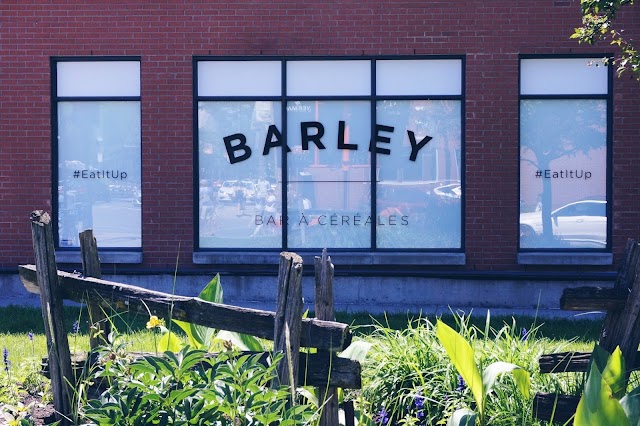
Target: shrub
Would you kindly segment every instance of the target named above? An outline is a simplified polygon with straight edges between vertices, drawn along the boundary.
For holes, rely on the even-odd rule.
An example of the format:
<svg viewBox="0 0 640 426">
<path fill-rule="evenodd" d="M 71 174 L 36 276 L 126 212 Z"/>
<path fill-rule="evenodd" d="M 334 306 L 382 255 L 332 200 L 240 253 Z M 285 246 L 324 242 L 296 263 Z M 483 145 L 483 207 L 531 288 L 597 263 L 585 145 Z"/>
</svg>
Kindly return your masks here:
<svg viewBox="0 0 640 426">
<path fill-rule="evenodd" d="M 107 380 L 108 387 L 99 398 L 88 400 L 79 407 L 78 417 L 82 421 L 88 421 L 101 425 L 149 425 L 153 424 L 176 425 L 231 425 L 235 426 L 264 425 L 301 425 L 312 424 L 316 418 L 316 409 L 307 403 L 298 404 L 290 399 L 291 394 L 287 388 L 270 388 L 270 382 L 275 376 L 275 369 L 282 356 L 277 355 L 266 365 L 261 362 L 261 354 L 243 355 L 230 351 L 212 357 L 203 350 L 186 347 L 177 353 L 167 351 L 161 356 L 151 355 L 132 361 L 126 357 L 117 356 L 112 350 L 101 353 L 100 369 L 90 375 L 89 380 Z"/>
</svg>

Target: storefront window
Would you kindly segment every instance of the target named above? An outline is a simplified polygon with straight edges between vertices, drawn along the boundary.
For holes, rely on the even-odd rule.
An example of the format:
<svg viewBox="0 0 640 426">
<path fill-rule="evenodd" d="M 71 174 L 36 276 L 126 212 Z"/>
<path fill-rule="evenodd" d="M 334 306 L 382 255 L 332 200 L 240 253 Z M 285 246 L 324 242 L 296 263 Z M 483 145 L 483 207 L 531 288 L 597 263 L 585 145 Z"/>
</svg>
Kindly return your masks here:
<svg viewBox="0 0 640 426">
<path fill-rule="evenodd" d="M 78 233 L 91 228 L 103 248 L 141 248 L 141 125 L 140 120 L 139 61 L 91 61 L 87 62 L 53 61 L 56 77 L 54 110 L 56 119 L 55 150 L 57 161 L 57 198 L 55 202 L 58 214 L 57 237 L 59 247 L 79 247 Z"/>
<path fill-rule="evenodd" d="M 199 192 L 197 240 L 202 249 L 255 248 L 419 249 L 461 249 L 462 145 L 462 59 L 374 60 L 318 60 L 256 61 L 214 60 L 196 58 L 198 127 L 197 151 Z"/>
<path fill-rule="evenodd" d="M 605 249 L 609 243 L 608 185 L 607 154 L 609 102 L 608 93 L 609 69 L 602 66 L 596 58 L 548 58 L 542 59 L 522 59 L 521 70 L 520 130 L 520 249 Z"/>
</svg>

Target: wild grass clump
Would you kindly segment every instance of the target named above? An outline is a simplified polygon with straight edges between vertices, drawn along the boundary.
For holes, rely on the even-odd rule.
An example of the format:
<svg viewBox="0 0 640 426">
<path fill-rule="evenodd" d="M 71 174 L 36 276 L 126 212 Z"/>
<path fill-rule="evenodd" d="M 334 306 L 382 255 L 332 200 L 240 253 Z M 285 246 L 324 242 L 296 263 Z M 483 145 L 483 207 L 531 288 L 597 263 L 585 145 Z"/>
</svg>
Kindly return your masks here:
<svg viewBox="0 0 640 426">
<path fill-rule="evenodd" d="M 362 338 L 373 344 L 363 364 L 363 379 L 362 400 L 367 402 L 363 408 L 377 425 L 391 426 L 400 425 L 426 425 L 447 424 L 455 410 L 466 408 L 473 412 L 479 408 L 470 389 L 454 366 L 438 338 L 436 322 L 432 322 L 426 316 L 409 321 L 405 329 L 395 329 L 379 322 Z M 498 327 L 492 326 L 489 314 L 483 326 L 476 321 L 473 325 L 470 316 L 454 315 L 452 326 L 471 346 L 475 355 L 475 362 L 482 373 L 492 363 L 512 364 L 524 370 L 530 378 L 530 391 L 523 393 L 514 379 L 508 375 L 499 375 L 487 398 L 483 423 L 497 426 L 534 425 L 544 424 L 532 418 L 532 397 L 538 391 L 579 394 L 582 388 L 583 374 L 545 375 L 539 373 L 538 359 L 542 354 L 573 350 L 591 350 L 592 344 L 576 342 L 572 340 L 556 340 L 540 337 L 541 326 L 531 322 L 525 327 L 519 326 L 513 318 L 509 322 L 505 321 Z"/>
</svg>

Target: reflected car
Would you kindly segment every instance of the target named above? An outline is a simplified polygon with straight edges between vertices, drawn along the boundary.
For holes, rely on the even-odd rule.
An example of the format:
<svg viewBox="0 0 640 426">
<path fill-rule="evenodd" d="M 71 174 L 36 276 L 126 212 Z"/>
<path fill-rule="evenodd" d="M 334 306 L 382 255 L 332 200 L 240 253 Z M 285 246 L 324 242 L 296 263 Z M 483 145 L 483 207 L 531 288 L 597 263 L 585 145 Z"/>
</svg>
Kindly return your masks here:
<svg viewBox="0 0 640 426">
<path fill-rule="evenodd" d="M 221 186 L 218 188 L 217 195 L 217 201 L 232 201 L 234 198 L 236 189 L 238 186 L 238 180 L 228 180 L 223 182 Z"/>
<path fill-rule="evenodd" d="M 556 239 L 578 247 L 606 247 L 607 228 L 606 201 L 589 199 L 569 203 L 551 212 L 551 219 L 553 230 L 553 235 Z M 536 238 L 543 234 L 542 216 L 541 211 L 520 214 L 520 238 Z"/>
</svg>

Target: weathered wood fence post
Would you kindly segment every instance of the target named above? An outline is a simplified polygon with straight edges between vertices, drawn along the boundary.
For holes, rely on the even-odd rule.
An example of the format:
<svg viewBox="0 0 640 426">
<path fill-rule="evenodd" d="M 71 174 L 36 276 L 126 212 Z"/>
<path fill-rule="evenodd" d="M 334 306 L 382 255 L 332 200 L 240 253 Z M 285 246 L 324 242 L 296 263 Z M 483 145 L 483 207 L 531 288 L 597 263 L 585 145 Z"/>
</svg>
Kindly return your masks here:
<svg viewBox="0 0 640 426">
<path fill-rule="evenodd" d="M 30 217 L 37 278 L 40 288 L 41 307 L 47 340 L 48 356 L 54 407 L 56 411 L 56 419 L 63 425 L 70 425 L 69 416 L 71 412 L 71 404 L 75 381 L 72 372 L 68 336 L 64 326 L 63 301 L 60 291 L 50 215 L 42 210 L 32 211 Z"/>
<path fill-rule="evenodd" d="M 299 255 L 289 252 L 282 252 L 280 256 L 278 282 L 278 294 L 274 325 L 274 352 L 283 352 L 284 358 L 277 368 L 278 379 L 274 381 L 273 386 L 286 385 L 296 389 L 298 381 L 298 375 L 300 340 L 302 324 L 302 279 L 303 261 Z"/>
<path fill-rule="evenodd" d="M 82 262 L 83 276 L 101 279 L 101 267 L 98 253 L 97 242 L 92 229 L 87 229 L 79 234 Z M 91 303 L 91 295 L 87 295 L 87 302 L 90 325 L 89 335 L 90 337 L 90 347 L 92 352 L 100 345 L 102 341 L 106 341 L 108 335 L 110 331 L 110 325 L 103 309 L 99 303 Z"/>
<path fill-rule="evenodd" d="M 325 247 L 321 257 L 315 256 L 315 304 L 316 318 L 328 321 L 335 321 L 333 286 L 334 271 L 334 267 Z M 324 403 L 320 421 L 320 426 L 334 426 L 339 424 L 338 417 L 338 393 L 336 387 L 331 387 L 327 386 L 319 388 L 320 394 L 319 403 L 321 407 Z M 326 351 L 318 350 L 319 355 L 321 353 L 325 355 L 329 358 L 329 364 L 333 362 L 334 354 L 332 350 Z"/>
</svg>

